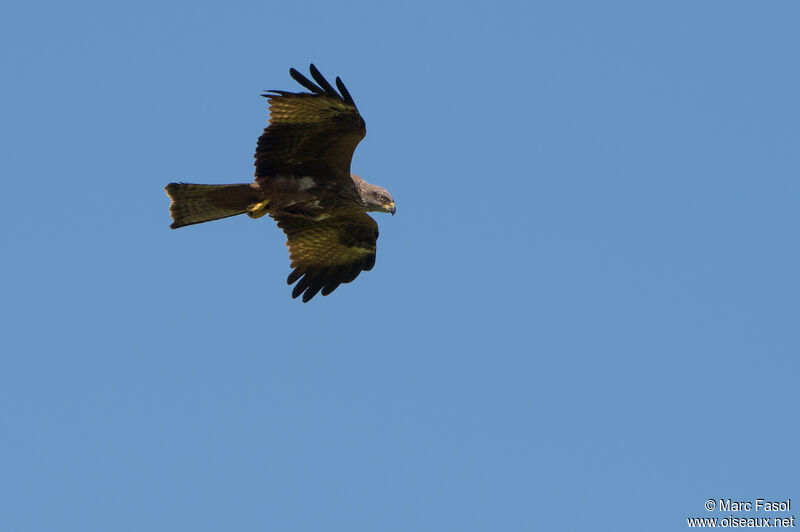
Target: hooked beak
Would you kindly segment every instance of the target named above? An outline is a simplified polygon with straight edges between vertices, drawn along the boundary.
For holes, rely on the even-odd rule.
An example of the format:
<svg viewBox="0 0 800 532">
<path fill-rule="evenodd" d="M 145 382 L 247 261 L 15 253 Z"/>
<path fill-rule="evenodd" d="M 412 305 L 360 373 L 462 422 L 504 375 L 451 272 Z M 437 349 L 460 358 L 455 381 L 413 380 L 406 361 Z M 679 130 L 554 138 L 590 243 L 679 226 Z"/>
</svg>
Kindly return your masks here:
<svg viewBox="0 0 800 532">
<path fill-rule="evenodd" d="M 396 211 L 395 203 L 393 202 L 392 202 L 389 207 L 388 210 L 392 215 L 394 215 Z"/>
</svg>

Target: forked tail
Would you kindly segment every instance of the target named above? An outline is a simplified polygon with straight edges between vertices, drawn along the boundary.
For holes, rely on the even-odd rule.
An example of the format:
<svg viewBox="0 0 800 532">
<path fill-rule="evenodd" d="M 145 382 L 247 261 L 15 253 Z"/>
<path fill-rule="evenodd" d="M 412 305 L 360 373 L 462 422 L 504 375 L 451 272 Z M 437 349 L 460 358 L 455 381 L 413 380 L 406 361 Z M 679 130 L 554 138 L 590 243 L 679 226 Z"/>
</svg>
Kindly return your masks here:
<svg viewBox="0 0 800 532">
<path fill-rule="evenodd" d="M 207 185 L 183 183 L 171 183 L 164 188 L 171 199 L 170 211 L 173 221 L 170 227 L 173 229 L 185 226 L 233 216 L 247 212 L 248 207 L 264 200 L 259 192 L 249 184 L 215 185 Z"/>
</svg>

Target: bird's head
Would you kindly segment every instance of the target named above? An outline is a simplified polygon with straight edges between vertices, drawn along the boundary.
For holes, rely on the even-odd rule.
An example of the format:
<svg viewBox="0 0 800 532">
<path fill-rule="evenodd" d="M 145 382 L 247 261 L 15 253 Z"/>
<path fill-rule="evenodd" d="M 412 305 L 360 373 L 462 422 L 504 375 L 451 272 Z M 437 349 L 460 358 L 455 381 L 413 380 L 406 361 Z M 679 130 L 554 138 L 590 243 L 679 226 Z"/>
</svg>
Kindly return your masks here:
<svg viewBox="0 0 800 532">
<path fill-rule="evenodd" d="M 394 201 L 390 193 L 382 187 L 368 183 L 358 176 L 352 175 L 354 181 L 357 185 L 362 200 L 368 212 L 386 212 L 394 215 L 396 210 Z"/>
<path fill-rule="evenodd" d="M 396 210 L 394 200 L 387 190 L 378 186 L 373 186 L 373 189 L 368 192 L 368 209 L 372 211 L 385 212 L 394 214 Z"/>
</svg>

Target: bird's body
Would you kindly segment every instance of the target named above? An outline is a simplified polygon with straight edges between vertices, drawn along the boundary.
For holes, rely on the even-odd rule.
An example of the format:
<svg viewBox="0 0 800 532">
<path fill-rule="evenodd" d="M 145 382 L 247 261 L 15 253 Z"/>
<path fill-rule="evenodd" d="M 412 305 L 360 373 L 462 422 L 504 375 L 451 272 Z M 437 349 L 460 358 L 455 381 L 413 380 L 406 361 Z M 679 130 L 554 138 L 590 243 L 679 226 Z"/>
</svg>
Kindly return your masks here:
<svg viewBox="0 0 800 532">
<path fill-rule="evenodd" d="M 350 282 L 362 271 L 371 269 L 374 264 L 378 227 L 365 212 L 395 212 L 394 201 L 385 189 L 368 183 L 350 172 L 350 162 L 356 146 L 366 133 L 364 122 L 343 83 L 337 78 L 338 94 L 312 64 L 311 73 L 316 85 L 293 69 L 289 70 L 292 77 L 313 93 L 293 93 L 282 91 L 271 91 L 265 95 L 270 100 L 270 124 L 259 139 L 255 156 L 256 176 L 252 184 L 214 185 L 171 183 L 165 188 L 171 199 L 172 229 L 245 213 L 254 219 L 270 214 L 286 234 L 294 271 L 288 277 L 289 284 L 299 281 L 292 292 L 293 298 L 303 294 L 303 301 L 309 301 L 317 292 L 327 295 L 342 283 Z"/>
</svg>

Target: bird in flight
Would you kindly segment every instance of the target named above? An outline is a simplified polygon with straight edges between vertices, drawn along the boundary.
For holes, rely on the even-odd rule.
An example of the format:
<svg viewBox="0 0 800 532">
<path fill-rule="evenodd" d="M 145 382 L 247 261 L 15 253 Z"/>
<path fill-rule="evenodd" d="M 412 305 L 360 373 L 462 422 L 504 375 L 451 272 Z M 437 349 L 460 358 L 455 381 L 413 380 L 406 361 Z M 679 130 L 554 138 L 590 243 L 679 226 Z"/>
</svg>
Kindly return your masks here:
<svg viewBox="0 0 800 532">
<path fill-rule="evenodd" d="M 294 69 L 290 69 L 291 77 L 310 92 L 267 91 L 262 95 L 269 100 L 270 123 L 258 140 L 255 155 L 255 179 L 253 183 L 220 185 L 170 183 L 164 188 L 171 200 L 172 229 L 242 214 L 255 219 L 269 214 L 287 236 L 292 270 L 287 280 L 290 285 L 296 282 L 291 296 L 307 302 L 319 292 L 325 297 L 343 283 L 351 282 L 363 271 L 371 270 L 375 262 L 378 225 L 366 212 L 395 213 L 395 203 L 387 190 L 367 182 L 350 171 L 351 160 L 356 147 L 366 134 L 365 123 L 343 82 L 337 77 L 335 81 L 338 93 L 312 63 L 309 70 L 316 84 Z"/>
</svg>

